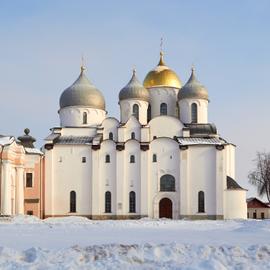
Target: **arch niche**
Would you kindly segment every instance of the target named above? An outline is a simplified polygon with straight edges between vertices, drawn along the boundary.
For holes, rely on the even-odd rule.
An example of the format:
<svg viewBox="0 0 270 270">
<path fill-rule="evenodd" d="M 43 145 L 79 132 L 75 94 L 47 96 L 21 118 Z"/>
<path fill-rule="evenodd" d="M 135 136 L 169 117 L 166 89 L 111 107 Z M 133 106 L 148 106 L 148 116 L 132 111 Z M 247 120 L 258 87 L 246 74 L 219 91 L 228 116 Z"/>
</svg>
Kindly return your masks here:
<svg viewBox="0 0 270 270">
<path fill-rule="evenodd" d="M 164 198 L 159 201 L 159 218 L 168 218 L 172 219 L 173 204 L 171 200 L 168 198 Z"/>
</svg>

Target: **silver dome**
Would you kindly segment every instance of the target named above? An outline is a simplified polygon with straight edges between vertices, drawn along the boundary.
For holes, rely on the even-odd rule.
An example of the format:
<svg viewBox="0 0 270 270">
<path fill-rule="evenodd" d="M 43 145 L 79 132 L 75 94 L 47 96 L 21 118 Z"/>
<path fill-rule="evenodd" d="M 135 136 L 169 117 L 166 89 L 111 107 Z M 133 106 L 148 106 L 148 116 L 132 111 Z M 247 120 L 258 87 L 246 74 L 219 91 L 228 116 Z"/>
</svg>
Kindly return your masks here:
<svg viewBox="0 0 270 270">
<path fill-rule="evenodd" d="M 136 73 L 134 69 L 133 74 L 131 79 L 128 83 L 120 92 L 119 95 L 119 100 L 134 99 L 142 100 L 145 101 L 149 102 L 150 96 L 148 91 L 139 81 L 136 76 Z"/>
<path fill-rule="evenodd" d="M 188 81 L 179 91 L 178 96 L 178 100 L 190 98 L 189 99 L 195 98 L 193 99 L 204 99 L 209 100 L 208 93 L 207 89 L 196 79 L 194 72 L 194 68 L 192 68 L 192 72 L 190 77 Z"/>
<path fill-rule="evenodd" d="M 62 108 L 70 106 L 85 106 L 97 109 L 105 110 L 105 102 L 104 98 L 102 94 L 87 78 L 84 73 L 85 68 L 81 66 L 81 72 L 77 80 L 61 94 L 60 101 L 60 108 Z"/>
</svg>

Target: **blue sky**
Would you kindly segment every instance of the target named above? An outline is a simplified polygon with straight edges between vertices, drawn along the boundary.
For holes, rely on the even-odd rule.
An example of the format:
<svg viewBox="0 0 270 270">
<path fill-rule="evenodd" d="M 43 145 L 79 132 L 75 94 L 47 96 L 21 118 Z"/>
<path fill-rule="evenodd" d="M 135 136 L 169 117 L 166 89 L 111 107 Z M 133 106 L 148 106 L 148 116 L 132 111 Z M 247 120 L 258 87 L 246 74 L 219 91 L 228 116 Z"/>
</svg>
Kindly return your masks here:
<svg viewBox="0 0 270 270">
<path fill-rule="evenodd" d="M 221 136 L 237 145 L 237 179 L 241 185 L 249 189 L 248 195 L 255 195 L 254 190 L 247 182 L 247 174 L 252 168 L 256 151 L 270 151 L 269 142 L 270 89 L 269 85 L 270 63 L 270 2 L 266 0 L 255 1 L 191 1 L 79 1 L 0 1 L 0 8 L 0 134 L 21 135 L 25 127 L 29 127 L 33 136 L 38 139 L 38 146 L 42 146 L 42 140 L 49 132 L 49 128 L 59 125 L 58 113 L 60 93 L 76 79 L 79 73 L 81 54 L 85 57 L 88 77 L 104 94 L 109 115 L 119 117 L 118 92 L 131 78 L 131 70 L 135 66 L 141 82 L 149 70 L 158 63 L 160 36 L 164 38 L 165 61 L 179 76 L 184 84 L 190 75 L 190 67 L 194 62 L 198 79 L 208 88 L 210 98 L 209 113 L 209 120 L 216 124 Z"/>
</svg>

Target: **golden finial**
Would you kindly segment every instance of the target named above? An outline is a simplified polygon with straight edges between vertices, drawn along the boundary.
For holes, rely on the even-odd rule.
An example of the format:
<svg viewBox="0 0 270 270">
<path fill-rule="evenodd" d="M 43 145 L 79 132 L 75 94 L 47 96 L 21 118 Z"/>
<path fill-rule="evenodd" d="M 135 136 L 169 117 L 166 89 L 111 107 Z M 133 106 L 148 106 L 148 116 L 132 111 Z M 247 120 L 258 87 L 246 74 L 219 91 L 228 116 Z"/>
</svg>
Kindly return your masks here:
<svg viewBox="0 0 270 270">
<path fill-rule="evenodd" d="M 160 60 L 158 65 L 160 66 L 165 65 L 163 58 L 164 54 L 163 49 L 163 41 L 164 41 L 163 37 L 161 37 L 160 44 Z"/>
<path fill-rule="evenodd" d="M 81 59 L 81 72 L 82 72 L 86 69 L 84 64 L 85 60 L 84 62 L 84 57 L 82 54 Z"/>
</svg>

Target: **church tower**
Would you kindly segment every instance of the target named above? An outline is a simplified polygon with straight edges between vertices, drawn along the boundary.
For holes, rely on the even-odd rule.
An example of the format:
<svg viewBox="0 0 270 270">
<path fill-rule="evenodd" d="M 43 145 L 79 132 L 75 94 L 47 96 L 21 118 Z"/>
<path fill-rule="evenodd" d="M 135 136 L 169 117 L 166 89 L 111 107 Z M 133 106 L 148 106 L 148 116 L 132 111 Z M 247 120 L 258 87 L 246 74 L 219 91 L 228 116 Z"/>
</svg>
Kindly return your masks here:
<svg viewBox="0 0 270 270">
<path fill-rule="evenodd" d="M 178 117 L 179 113 L 178 111 L 177 96 L 178 92 L 181 87 L 181 82 L 176 73 L 168 67 L 165 63 L 163 59 L 163 53 L 161 50 L 160 55 L 160 59 L 158 65 L 146 75 L 144 82 L 144 86 L 149 90 L 150 96 L 150 104 L 151 116 L 149 120 L 161 115 L 167 115 L 179 118 Z"/>
<path fill-rule="evenodd" d="M 208 105 L 209 101 L 208 92 L 206 88 L 197 80 L 195 76 L 195 71 L 192 67 L 191 75 L 189 79 L 185 85 L 181 88 L 178 94 L 178 102 L 180 110 L 180 119 L 182 123 L 200 123 L 198 124 L 208 123 Z"/>
<path fill-rule="evenodd" d="M 80 74 L 78 78 L 71 86 L 64 90 L 60 98 L 60 108 L 59 112 L 60 118 L 60 123 L 61 127 L 91 127 L 95 126 L 100 125 L 105 118 L 106 114 L 105 107 L 105 102 L 104 98 L 102 94 L 88 79 L 85 74 L 85 67 L 81 65 L 81 70 Z"/>
</svg>

